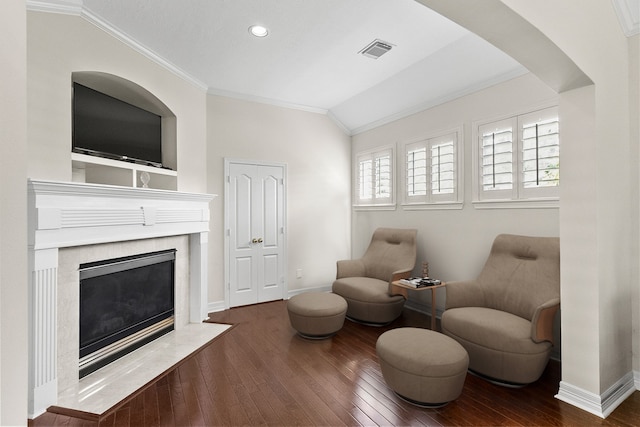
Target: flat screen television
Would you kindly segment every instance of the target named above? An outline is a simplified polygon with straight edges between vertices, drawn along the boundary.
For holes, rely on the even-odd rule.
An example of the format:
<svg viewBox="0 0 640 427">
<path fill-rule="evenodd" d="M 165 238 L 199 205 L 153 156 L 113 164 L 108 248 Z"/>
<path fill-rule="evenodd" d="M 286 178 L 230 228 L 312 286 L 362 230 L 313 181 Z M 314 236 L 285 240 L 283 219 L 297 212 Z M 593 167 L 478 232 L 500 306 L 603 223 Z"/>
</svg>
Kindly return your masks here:
<svg viewBox="0 0 640 427">
<path fill-rule="evenodd" d="M 72 148 L 74 152 L 153 166 L 162 167 L 161 117 L 153 113 L 77 83 L 73 83 L 73 123 Z"/>
</svg>

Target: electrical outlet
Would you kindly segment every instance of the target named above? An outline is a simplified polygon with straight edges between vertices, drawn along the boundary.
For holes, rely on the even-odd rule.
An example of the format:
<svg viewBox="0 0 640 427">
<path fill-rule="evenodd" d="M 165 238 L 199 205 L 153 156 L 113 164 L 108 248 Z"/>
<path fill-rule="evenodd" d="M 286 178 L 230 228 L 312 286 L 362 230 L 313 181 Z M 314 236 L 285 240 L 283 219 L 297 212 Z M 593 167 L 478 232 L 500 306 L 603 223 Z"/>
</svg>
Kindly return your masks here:
<svg viewBox="0 0 640 427">
<path fill-rule="evenodd" d="M 296 278 L 299 279 L 303 277 L 303 274 L 302 269 L 297 269 L 296 272 Z"/>
</svg>

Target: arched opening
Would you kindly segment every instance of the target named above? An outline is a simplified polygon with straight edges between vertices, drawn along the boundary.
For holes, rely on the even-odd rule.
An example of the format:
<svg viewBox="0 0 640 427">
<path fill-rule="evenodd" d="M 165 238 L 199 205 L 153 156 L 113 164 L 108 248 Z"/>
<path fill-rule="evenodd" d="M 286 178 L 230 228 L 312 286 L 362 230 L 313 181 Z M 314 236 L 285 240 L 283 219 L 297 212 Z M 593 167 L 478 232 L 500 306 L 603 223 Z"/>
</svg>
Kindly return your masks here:
<svg viewBox="0 0 640 427">
<path fill-rule="evenodd" d="M 578 18 L 567 19 L 574 5 L 552 10 L 531 3 L 505 0 L 452 2 L 444 0 L 416 0 L 480 36 L 512 57 L 559 94 L 559 111 L 562 123 L 563 146 L 562 151 L 562 184 L 560 200 L 560 216 L 562 320 L 562 377 L 558 398 L 604 418 L 633 391 L 634 306 L 628 295 L 637 293 L 637 161 L 637 152 L 629 133 L 629 115 L 630 83 L 634 84 L 634 76 L 629 77 L 628 59 L 633 57 L 624 41 L 611 5 L 593 5 Z M 600 21 L 595 27 L 587 17 Z"/>
<path fill-rule="evenodd" d="M 169 107 L 153 94 L 141 86 L 131 81 L 112 74 L 95 71 L 80 71 L 72 73 L 72 82 L 77 83 L 153 113 L 161 117 L 162 137 L 162 164 L 169 169 L 176 170 L 177 164 L 176 117 Z"/>
</svg>

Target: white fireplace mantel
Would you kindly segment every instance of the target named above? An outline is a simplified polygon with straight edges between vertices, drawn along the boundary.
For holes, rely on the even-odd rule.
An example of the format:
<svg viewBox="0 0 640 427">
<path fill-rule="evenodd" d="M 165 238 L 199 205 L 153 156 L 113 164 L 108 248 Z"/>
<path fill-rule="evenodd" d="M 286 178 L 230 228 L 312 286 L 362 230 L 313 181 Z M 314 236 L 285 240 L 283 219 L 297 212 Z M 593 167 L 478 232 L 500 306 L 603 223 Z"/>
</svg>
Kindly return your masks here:
<svg viewBox="0 0 640 427">
<path fill-rule="evenodd" d="M 28 180 L 29 266 L 30 270 L 29 287 L 30 313 L 29 336 L 29 415 L 32 419 L 57 402 L 57 351 L 56 347 L 57 331 L 57 286 L 58 252 L 60 248 L 184 235 L 189 235 L 190 254 L 189 277 L 189 321 L 196 324 L 207 318 L 207 254 L 209 223 L 209 204 L 216 195 L 103 185 L 36 180 Z"/>
</svg>

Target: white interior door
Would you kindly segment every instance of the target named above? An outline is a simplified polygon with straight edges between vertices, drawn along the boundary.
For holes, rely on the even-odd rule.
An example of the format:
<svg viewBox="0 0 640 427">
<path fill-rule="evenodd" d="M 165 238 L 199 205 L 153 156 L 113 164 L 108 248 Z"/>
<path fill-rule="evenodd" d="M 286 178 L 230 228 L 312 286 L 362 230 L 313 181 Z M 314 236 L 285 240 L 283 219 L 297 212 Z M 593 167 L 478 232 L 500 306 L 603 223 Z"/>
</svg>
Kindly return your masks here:
<svg viewBox="0 0 640 427">
<path fill-rule="evenodd" d="M 285 209 L 284 192 L 284 166 L 259 164 L 229 161 L 228 165 L 226 209 L 228 246 L 227 267 L 229 307 L 232 307 L 282 299 L 285 291 L 284 262 L 284 215 Z"/>
</svg>

